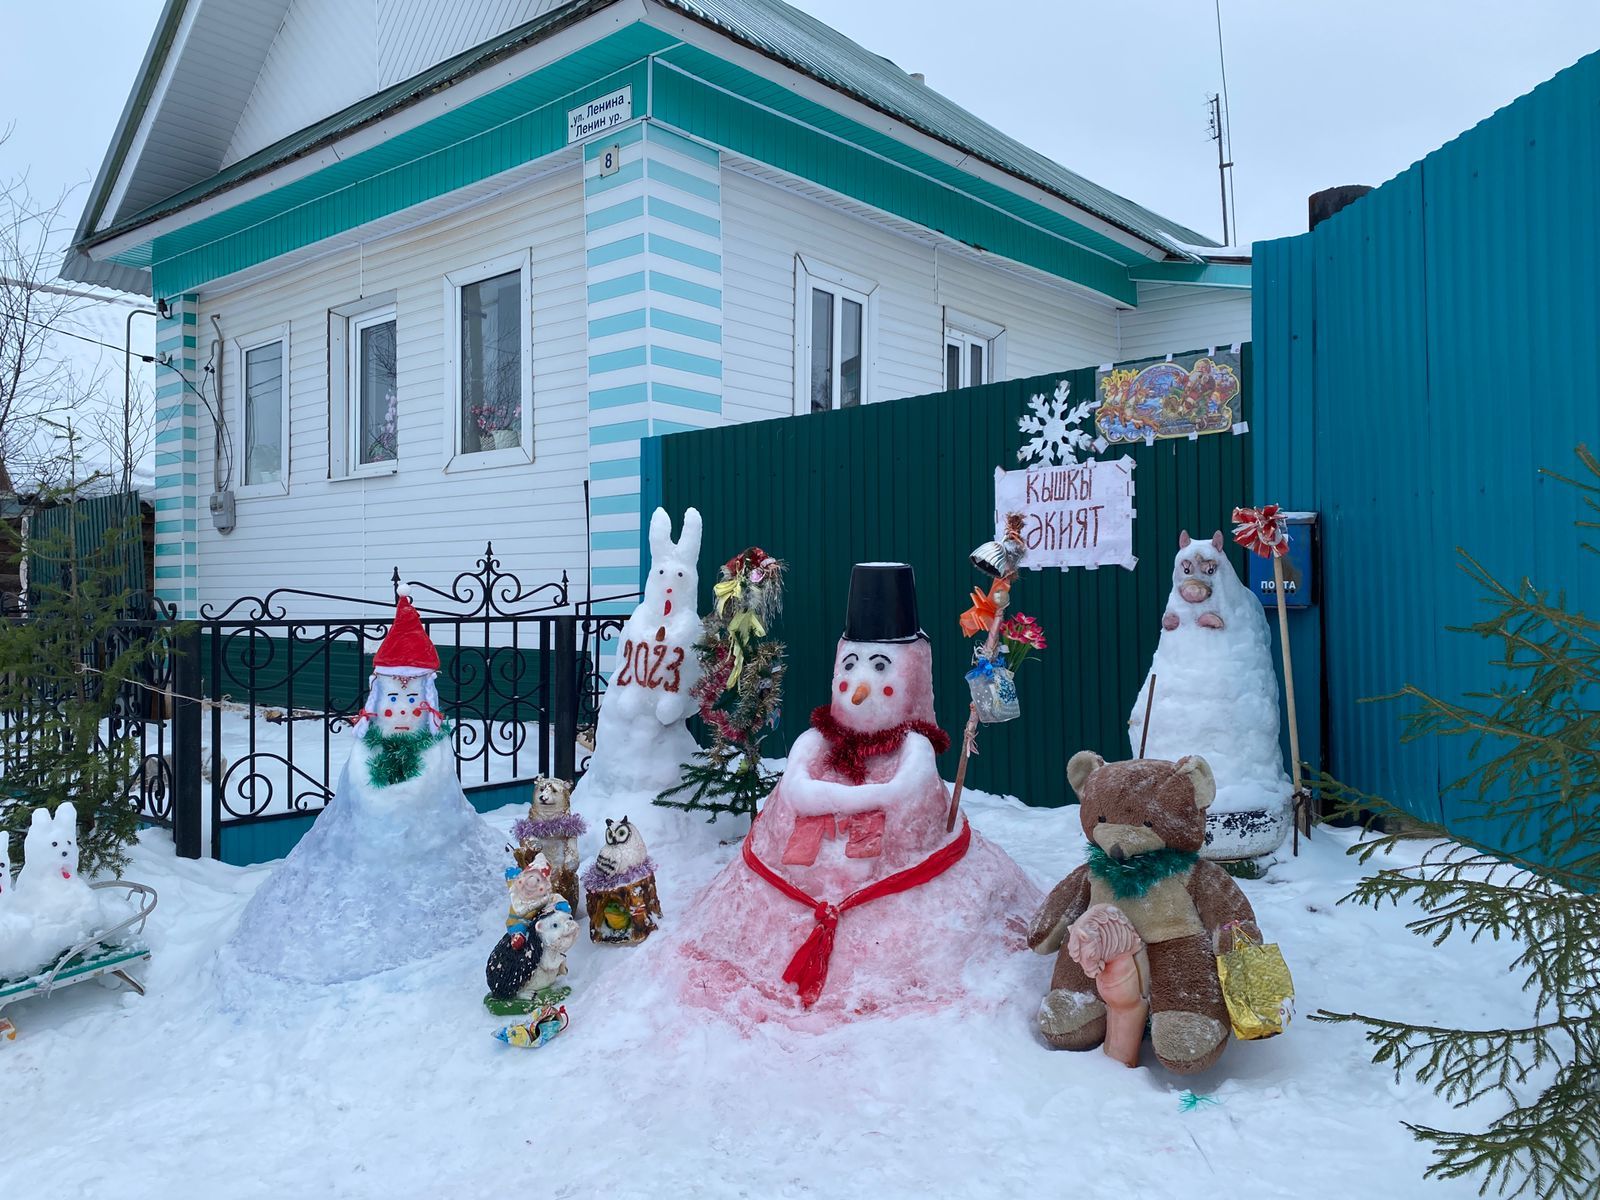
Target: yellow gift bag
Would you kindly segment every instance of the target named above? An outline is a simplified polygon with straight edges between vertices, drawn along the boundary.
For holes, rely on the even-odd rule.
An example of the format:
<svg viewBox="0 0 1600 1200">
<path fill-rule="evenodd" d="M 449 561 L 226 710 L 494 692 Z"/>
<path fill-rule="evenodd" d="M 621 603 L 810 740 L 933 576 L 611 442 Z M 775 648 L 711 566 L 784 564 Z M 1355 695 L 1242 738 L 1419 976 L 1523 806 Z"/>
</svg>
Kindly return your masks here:
<svg viewBox="0 0 1600 1200">
<path fill-rule="evenodd" d="M 1232 949 L 1216 958 L 1219 978 L 1235 1036 L 1242 1040 L 1269 1038 L 1283 1032 L 1292 1016 L 1294 993 L 1291 975 L 1277 944 L 1262 944 L 1237 926 L 1233 926 L 1234 939 Z"/>
</svg>

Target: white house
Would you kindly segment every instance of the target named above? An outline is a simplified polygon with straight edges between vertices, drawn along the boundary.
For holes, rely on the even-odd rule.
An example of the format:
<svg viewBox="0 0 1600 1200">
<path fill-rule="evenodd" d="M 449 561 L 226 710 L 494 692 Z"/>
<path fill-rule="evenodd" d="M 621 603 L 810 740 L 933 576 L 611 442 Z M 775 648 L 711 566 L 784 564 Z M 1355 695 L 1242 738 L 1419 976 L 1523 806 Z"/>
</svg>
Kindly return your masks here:
<svg viewBox="0 0 1600 1200">
<path fill-rule="evenodd" d="M 409 577 L 450 579 L 489 541 L 526 584 L 569 571 L 600 595 L 631 591 L 638 583 L 640 437 L 890 399 L 967 384 L 1239 341 L 1249 337 L 1248 261 L 1042 157 L 952 104 L 926 83 L 777 0 L 169 0 L 89 202 L 64 275 L 150 295 L 163 307 L 157 397 L 157 586 L 184 610 L 285 584 L 340 594 L 373 594 L 397 561 Z"/>
</svg>

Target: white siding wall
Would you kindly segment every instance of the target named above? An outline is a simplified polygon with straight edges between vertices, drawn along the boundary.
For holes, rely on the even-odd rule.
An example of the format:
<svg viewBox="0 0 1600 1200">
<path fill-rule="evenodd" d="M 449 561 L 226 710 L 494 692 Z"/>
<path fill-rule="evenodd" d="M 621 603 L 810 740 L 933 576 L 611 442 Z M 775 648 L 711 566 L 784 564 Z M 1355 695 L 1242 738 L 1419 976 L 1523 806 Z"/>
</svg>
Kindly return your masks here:
<svg viewBox="0 0 1600 1200">
<path fill-rule="evenodd" d="M 266 57 L 223 160 L 225 166 L 393 84 L 409 78 L 454 55 L 478 45 L 559 5 L 557 0 L 292 0 Z"/>
<path fill-rule="evenodd" d="M 1117 359 L 1128 360 L 1249 341 L 1251 331 L 1251 294 L 1249 290 L 1143 283 L 1138 285 L 1139 308 L 1121 313 L 1121 347 Z"/>
<path fill-rule="evenodd" d="M 571 571 L 576 599 L 582 598 L 585 539 L 582 494 L 587 452 L 585 274 L 581 170 L 575 165 L 469 210 L 356 249 L 343 251 L 218 297 L 201 296 L 198 361 L 207 359 L 213 313 L 220 317 L 227 339 L 286 323 L 290 326 L 291 461 L 289 494 L 239 499 L 237 530 L 225 537 L 211 528 L 205 509 L 211 475 L 209 431 L 200 437 L 200 601 L 209 603 L 284 585 L 343 594 L 384 596 L 390 568 L 442 586 L 475 563 L 490 539 L 503 566 L 529 586 Z M 534 418 L 534 464 L 444 472 L 450 428 L 443 403 L 446 342 L 443 277 L 448 271 L 532 247 Z M 392 290 L 397 298 L 399 469 L 393 476 L 328 479 L 328 309 Z M 223 405 L 238 429 L 239 362 L 229 343 L 222 375 Z"/>
<path fill-rule="evenodd" d="M 378 87 L 386 87 L 557 7 L 561 0 L 363 0 L 376 6 Z"/>
<path fill-rule="evenodd" d="M 1006 328 L 1006 377 L 1013 378 L 1103 362 L 1117 357 L 1117 313 L 1112 305 L 1064 284 L 1060 286 L 983 262 L 956 249 L 899 233 L 732 169 L 723 170 L 725 329 L 724 414 L 731 423 L 790 415 L 794 410 L 794 326 L 796 254 L 876 282 L 877 334 L 870 398 L 873 402 L 942 390 L 945 306 Z"/>
<path fill-rule="evenodd" d="M 260 71 L 222 163 L 226 166 L 379 91 L 373 0 L 292 0 Z"/>
</svg>

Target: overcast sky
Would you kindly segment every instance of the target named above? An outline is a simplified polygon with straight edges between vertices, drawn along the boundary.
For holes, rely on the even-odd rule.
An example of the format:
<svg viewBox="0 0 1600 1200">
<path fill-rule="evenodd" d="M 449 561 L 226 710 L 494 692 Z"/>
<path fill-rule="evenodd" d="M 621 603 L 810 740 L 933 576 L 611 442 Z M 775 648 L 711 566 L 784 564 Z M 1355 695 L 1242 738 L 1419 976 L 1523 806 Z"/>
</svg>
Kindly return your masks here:
<svg viewBox="0 0 1600 1200">
<path fill-rule="evenodd" d="M 1587 0 L 1222 0 L 1241 241 L 1303 232 L 1307 194 L 1335 183 L 1380 182 L 1600 45 L 1600 1 Z M 1221 234 L 1214 145 L 1207 138 L 1206 98 L 1219 84 L 1214 0 L 798 0 L 801 7 L 894 61 L 994 125 L 1093 180 L 1215 238 Z M 75 218 L 104 152 L 161 7 L 160 0 L 62 0 L 44 5 L 4 0 L 11 46 L 0 80 L 0 114 L 15 127 L 0 151 L 0 178 L 28 171 L 36 194 L 79 185 L 68 207 Z"/>
</svg>

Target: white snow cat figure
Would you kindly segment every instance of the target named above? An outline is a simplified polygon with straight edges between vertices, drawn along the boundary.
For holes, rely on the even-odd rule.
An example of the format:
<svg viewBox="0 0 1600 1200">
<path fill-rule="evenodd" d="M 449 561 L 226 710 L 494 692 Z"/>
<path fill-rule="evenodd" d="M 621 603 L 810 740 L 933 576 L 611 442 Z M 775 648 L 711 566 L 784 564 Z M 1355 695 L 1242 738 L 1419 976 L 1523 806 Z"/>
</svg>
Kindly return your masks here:
<svg viewBox="0 0 1600 1200">
<path fill-rule="evenodd" d="M 685 510 L 681 538 L 673 542 L 669 515 L 658 507 L 649 526 L 650 564 L 642 600 L 620 630 L 620 645 L 598 716 L 595 747 L 587 770 L 574 793 L 575 805 L 588 795 L 606 801 L 637 793 L 647 802 L 681 780 L 681 768 L 698 748 L 685 723 L 698 707 L 692 691 L 701 674 L 693 647 L 702 629 L 698 609 L 698 565 L 703 521 L 695 508 Z"/>
<path fill-rule="evenodd" d="M 1213 768 L 1217 790 L 1208 814 L 1204 858 L 1222 862 L 1252 858 L 1277 850 L 1290 830 L 1292 786 L 1285 772 L 1279 737 L 1280 693 L 1272 656 L 1268 623 L 1261 604 L 1238 577 L 1225 554 L 1220 530 L 1207 542 L 1194 542 L 1182 531 L 1160 637 L 1148 674 L 1133 704 L 1129 722 L 1131 753 L 1149 758 L 1176 761 L 1187 755 L 1201 755 Z M 1145 711 L 1151 676 L 1157 677 L 1146 740 Z"/>
</svg>

